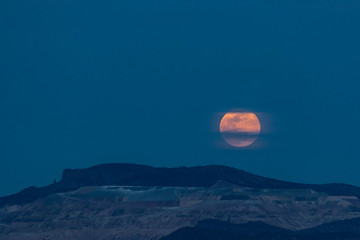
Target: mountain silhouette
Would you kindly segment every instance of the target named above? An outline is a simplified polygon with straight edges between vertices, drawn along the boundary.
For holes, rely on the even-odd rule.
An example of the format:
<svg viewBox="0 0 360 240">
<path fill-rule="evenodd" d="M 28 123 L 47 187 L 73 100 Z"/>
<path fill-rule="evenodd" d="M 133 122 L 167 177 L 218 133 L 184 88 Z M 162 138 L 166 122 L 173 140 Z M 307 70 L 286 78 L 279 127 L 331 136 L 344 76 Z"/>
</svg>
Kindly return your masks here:
<svg viewBox="0 0 360 240">
<path fill-rule="evenodd" d="M 252 188 L 267 189 L 310 189 L 330 195 L 339 196 L 360 196 L 360 188 L 355 186 L 337 183 L 329 184 L 305 184 L 283 181 L 264 177 L 249 173 L 245 171 L 230 167 L 219 165 L 168 168 L 164 167 L 154 167 L 143 165 L 124 163 L 114 163 L 110 164 L 103 164 L 83 169 L 65 169 L 59 182 L 43 187 L 30 187 L 23 190 L 18 193 L 0 198 L 0 206 L 15 204 L 23 204 L 31 202 L 44 197 L 50 194 L 71 191 L 86 186 L 101 186 L 112 185 L 135 186 L 168 186 L 191 187 L 201 187 L 208 188 L 221 182 L 225 182 L 239 186 Z"/>
<path fill-rule="evenodd" d="M 268 225 L 262 222 L 250 222 L 243 224 L 236 224 L 212 219 L 200 221 L 195 227 L 185 227 L 178 230 L 165 237 L 161 238 L 161 240 L 185 240 L 189 239 L 204 240 L 238 240 L 242 239 L 251 240 L 360 240 L 360 218 L 356 218 L 354 219 L 342 220 L 324 224 L 316 227 L 298 231 L 292 231 Z"/>
</svg>

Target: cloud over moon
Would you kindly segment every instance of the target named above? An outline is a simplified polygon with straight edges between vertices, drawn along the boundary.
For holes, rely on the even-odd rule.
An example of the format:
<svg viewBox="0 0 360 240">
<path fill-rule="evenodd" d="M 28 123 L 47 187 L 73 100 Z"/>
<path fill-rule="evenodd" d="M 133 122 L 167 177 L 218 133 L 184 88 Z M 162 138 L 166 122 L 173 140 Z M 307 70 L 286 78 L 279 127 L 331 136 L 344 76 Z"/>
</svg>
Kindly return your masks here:
<svg viewBox="0 0 360 240">
<path fill-rule="evenodd" d="M 226 142 L 231 145 L 237 147 L 243 147 L 251 145 L 255 141 L 257 136 L 259 135 L 261 126 L 259 120 L 255 114 L 251 112 L 230 112 L 225 114 L 221 121 L 220 126 L 220 131 Z"/>
</svg>

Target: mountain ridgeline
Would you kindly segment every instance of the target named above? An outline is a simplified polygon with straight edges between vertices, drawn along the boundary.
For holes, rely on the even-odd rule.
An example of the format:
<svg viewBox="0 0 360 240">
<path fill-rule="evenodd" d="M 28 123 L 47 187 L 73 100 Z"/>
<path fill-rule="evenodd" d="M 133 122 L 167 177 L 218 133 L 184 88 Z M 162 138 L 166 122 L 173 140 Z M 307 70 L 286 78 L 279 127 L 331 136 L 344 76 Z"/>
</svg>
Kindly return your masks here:
<svg viewBox="0 0 360 240">
<path fill-rule="evenodd" d="M 263 189 L 313 189 L 314 191 L 326 193 L 330 195 L 355 196 L 360 197 L 360 188 L 352 185 L 333 183 L 335 184 L 304 184 L 289 182 L 258 176 L 235 168 L 218 165 L 187 167 L 168 168 L 124 163 L 115 163 L 111 164 L 104 164 L 82 169 L 64 169 L 62 178 L 59 182 L 43 187 L 30 187 L 12 195 L 0 198 L 0 206 L 29 203 L 50 194 L 71 191 L 86 186 L 102 186 L 111 185 L 134 186 L 167 186 L 190 187 L 200 187 L 209 188 L 219 181 L 224 181 L 238 186 Z"/>
<path fill-rule="evenodd" d="M 196 226 L 192 227 L 187 227 L 181 228 L 165 237 L 161 238 L 161 240 L 185 240 L 189 239 L 206 240 L 237 240 L 241 239 L 252 240 L 360 240 L 360 218 L 353 218 L 355 219 L 342 220 L 324 224 L 316 227 L 297 231 L 290 231 L 282 228 L 271 226 L 261 222 L 249 222 L 245 224 L 235 224 L 211 219 L 198 222 Z"/>
</svg>

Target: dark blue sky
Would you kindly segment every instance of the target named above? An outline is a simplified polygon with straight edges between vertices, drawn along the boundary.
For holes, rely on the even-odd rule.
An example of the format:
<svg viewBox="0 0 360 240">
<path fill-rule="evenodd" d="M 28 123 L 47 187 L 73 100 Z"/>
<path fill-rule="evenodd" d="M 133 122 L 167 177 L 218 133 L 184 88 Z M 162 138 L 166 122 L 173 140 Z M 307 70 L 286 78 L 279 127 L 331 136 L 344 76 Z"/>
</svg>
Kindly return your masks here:
<svg viewBox="0 0 360 240">
<path fill-rule="evenodd" d="M 60 177 L 63 169 L 84 167 L 107 162 L 129 162 L 162 166 L 221 164 L 232 166 L 265 176 L 301 182 L 344 182 L 360 185 L 359 169 L 360 99 L 360 2 L 356 0 L 339 1 L 329 0 L 274 1 L 264 0 L 225 1 L 203 0 L 154 1 L 144 0 L 81 1 L 67 0 L 1 0 L 0 8 L 0 195 L 9 194 L 31 185 L 45 185 Z M 260 113 L 265 132 L 259 139 L 263 144 L 257 148 L 241 150 L 221 147 L 221 136 L 214 129 L 221 113 L 234 108 L 243 108 Z"/>
</svg>

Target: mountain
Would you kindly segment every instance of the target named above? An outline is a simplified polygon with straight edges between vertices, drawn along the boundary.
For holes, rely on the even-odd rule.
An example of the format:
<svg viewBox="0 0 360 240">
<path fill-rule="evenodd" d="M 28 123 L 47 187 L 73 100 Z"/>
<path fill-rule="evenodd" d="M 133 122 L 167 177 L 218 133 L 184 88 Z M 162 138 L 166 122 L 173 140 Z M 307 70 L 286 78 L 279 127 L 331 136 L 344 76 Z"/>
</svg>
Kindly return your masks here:
<svg viewBox="0 0 360 240">
<path fill-rule="evenodd" d="M 229 222 L 233 224 L 245 224 L 251 222 L 259 222 L 278 228 L 294 231 L 307 229 L 324 224 L 345 219 L 360 218 L 360 200 L 354 196 L 331 196 L 308 189 L 259 189 L 236 186 L 223 182 L 208 188 L 196 187 L 127 186 L 87 186 L 71 191 L 51 194 L 27 204 L 17 205 L 8 205 L 0 208 L 0 239 L 13 240 L 23 239 L 32 240 L 42 239 L 57 240 L 102 240 L 157 240 L 181 228 L 194 227 L 197 223 L 207 219 Z M 257 234 L 266 228 L 262 226 L 260 230 L 251 230 Z M 212 225 L 211 230 L 217 229 Z"/>
<path fill-rule="evenodd" d="M 292 231 L 268 225 L 261 222 L 251 222 L 244 224 L 232 224 L 232 223 L 215 220 L 206 220 L 199 222 L 195 227 L 185 227 L 178 230 L 165 237 L 161 238 L 161 240 L 185 240 L 189 239 L 204 240 L 266 240 L 360 240 L 360 218 L 345 220 L 324 224 L 320 226 L 300 231 Z"/>
<path fill-rule="evenodd" d="M 44 197 L 50 194 L 75 190 L 81 187 L 86 186 L 126 185 L 133 186 L 168 186 L 191 187 L 201 187 L 208 188 L 220 181 L 224 181 L 236 185 L 246 187 L 264 189 L 313 189 L 314 191 L 321 192 L 336 196 L 340 195 L 347 196 L 360 196 L 360 188 L 355 186 L 337 183 L 333 184 L 304 184 L 289 182 L 263 177 L 233 168 L 219 165 L 188 167 L 169 168 L 161 167 L 157 168 L 144 165 L 121 163 L 115 163 L 111 164 L 104 164 L 82 169 L 64 169 L 62 179 L 57 183 L 44 187 L 30 187 L 16 194 L 0 198 L 0 206 L 15 204 L 23 204 L 31 202 Z"/>
<path fill-rule="evenodd" d="M 232 223 L 215 220 L 203 220 L 197 224 L 193 227 L 185 227 L 178 230 L 165 237 L 161 238 L 161 240 L 185 240 L 189 239 L 198 240 L 240 240 L 244 239 L 249 240 L 263 240 L 267 239 L 271 240 L 276 239 L 291 239 L 292 232 L 288 230 L 268 225 L 261 222 L 250 222 L 243 224 L 232 224 Z"/>
<path fill-rule="evenodd" d="M 16 194 L 1 198 L 0 215 L 0 239 L 13 240 L 25 239 L 30 240 L 151 240 L 210 239 L 251 239 L 255 240 L 270 239 L 319 239 L 359 239 L 360 209 L 359 188 L 354 186 L 339 184 L 318 185 L 293 183 L 262 177 L 229 167 L 213 165 L 208 166 L 169 168 L 156 168 L 149 166 L 129 164 L 105 164 L 84 169 L 64 170 L 61 181 L 45 187 L 30 187 Z"/>
</svg>

